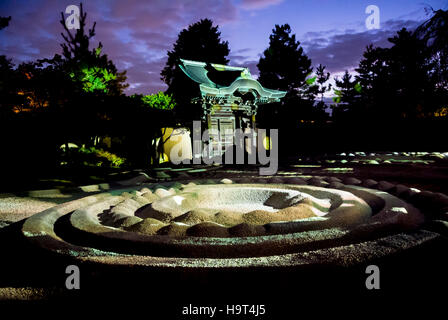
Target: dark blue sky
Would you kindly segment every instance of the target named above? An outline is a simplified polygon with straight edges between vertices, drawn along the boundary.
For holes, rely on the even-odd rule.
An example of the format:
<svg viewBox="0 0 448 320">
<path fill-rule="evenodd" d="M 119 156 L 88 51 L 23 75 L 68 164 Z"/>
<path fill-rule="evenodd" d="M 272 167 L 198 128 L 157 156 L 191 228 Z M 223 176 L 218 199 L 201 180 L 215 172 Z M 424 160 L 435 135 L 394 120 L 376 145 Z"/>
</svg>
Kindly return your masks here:
<svg viewBox="0 0 448 320">
<path fill-rule="evenodd" d="M 289 23 L 314 65 L 323 64 L 337 77 L 346 69 L 352 70 L 357 66 L 365 46 L 371 43 L 381 46 L 387 46 L 387 38 L 403 27 L 413 28 L 426 19 L 425 7 L 430 6 L 435 9 L 448 9 L 448 1 L 444 0 L 249 0 L 156 0 L 152 1 L 132 0 L 90 0 L 83 2 L 90 24 L 97 21 L 95 47 L 100 40 L 103 44 L 104 50 L 120 69 L 128 70 L 129 93 L 152 93 L 166 88 L 160 78 L 160 71 L 166 62 L 166 51 L 171 49 L 179 31 L 202 18 L 209 18 L 219 25 L 223 40 L 229 41 L 231 64 L 249 66 L 253 74 L 257 74 L 258 57 L 268 45 L 270 33 L 275 24 Z M 79 0 L 1 0 L 0 5 L 0 16 L 13 16 L 10 26 L 0 31 L 0 53 L 12 58 L 15 63 L 51 56 L 60 52 L 61 33 L 62 29 L 59 23 L 59 15 L 69 4 L 79 4 Z M 380 30 L 367 30 L 365 26 L 367 5 L 377 5 L 380 10 Z"/>
</svg>

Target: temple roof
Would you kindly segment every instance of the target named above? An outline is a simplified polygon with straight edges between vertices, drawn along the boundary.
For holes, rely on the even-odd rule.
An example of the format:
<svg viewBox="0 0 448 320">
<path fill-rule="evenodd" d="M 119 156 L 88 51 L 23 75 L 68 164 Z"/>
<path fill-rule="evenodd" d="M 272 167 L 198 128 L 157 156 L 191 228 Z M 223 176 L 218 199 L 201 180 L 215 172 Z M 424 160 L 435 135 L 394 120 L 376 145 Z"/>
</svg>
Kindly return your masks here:
<svg viewBox="0 0 448 320">
<path fill-rule="evenodd" d="M 210 97 L 220 97 L 224 98 L 233 97 L 236 92 L 243 93 L 251 92 L 259 102 L 266 103 L 278 101 L 285 96 L 286 92 L 264 88 L 257 80 L 253 79 L 248 68 L 222 65 L 181 59 L 180 67 L 186 75 L 199 84 L 202 95 Z"/>
</svg>

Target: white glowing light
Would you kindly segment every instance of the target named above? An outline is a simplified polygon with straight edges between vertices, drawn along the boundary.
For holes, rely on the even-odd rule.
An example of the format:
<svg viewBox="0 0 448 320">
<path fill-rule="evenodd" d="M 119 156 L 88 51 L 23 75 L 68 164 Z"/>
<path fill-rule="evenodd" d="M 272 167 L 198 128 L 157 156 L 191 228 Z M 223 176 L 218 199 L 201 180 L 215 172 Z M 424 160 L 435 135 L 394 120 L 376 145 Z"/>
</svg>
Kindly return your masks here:
<svg viewBox="0 0 448 320">
<path fill-rule="evenodd" d="M 398 212 L 406 214 L 409 212 L 405 209 L 407 208 L 401 207 L 394 207 L 390 209 L 390 210 L 394 212 Z"/>
<path fill-rule="evenodd" d="M 172 198 L 177 205 L 181 205 L 183 200 L 185 199 L 184 197 L 180 196 L 173 196 Z"/>
</svg>

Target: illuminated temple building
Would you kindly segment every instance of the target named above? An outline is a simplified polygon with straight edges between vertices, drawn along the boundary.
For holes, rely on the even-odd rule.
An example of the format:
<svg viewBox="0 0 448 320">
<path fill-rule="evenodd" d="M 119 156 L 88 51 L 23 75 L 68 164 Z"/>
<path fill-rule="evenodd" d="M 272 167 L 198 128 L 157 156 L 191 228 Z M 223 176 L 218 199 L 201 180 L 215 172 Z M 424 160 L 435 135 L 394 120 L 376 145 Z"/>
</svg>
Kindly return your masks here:
<svg viewBox="0 0 448 320">
<path fill-rule="evenodd" d="M 181 59 L 180 67 L 188 77 L 199 84 L 201 96 L 193 99 L 193 103 L 199 103 L 202 105 L 203 115 L 202 121 L 206 123 L 206 128 L 216 130 L 219 134 L 219 138 L 223 150 L 234 142 L 224 136 L 223 133 L 230 130 L 240 129 L 244 130 L 248 128 L 256 129 L 255 118 L 259 104 L 277 102 L 285 96 L 286 92 L 264 88 L 259 82 L 252 77 L 248 68 L 228 66 L 224 65 L 186 60 Z"/>
</svg>

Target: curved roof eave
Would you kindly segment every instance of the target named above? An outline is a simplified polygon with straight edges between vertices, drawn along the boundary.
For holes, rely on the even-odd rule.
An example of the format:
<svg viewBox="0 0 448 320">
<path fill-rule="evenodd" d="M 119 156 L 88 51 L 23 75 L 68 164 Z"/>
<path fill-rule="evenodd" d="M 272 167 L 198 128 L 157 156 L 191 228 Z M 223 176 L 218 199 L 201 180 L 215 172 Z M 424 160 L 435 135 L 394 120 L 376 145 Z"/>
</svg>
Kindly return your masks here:
<svg viewBox="0 0 448 320">
<path fill-rule="evenodd" d="M 207 73 L 208 71 L 204 68 L 206 67 L 206 63 L 202 62 L 198 62 L 189 60 L 180 59 L 182 63 L 178 65 L 184 73 L 191 79 L 196 82 L 200 84 L 205 84 L 210 87 L 214 88 L 219 87 L 215 83 L 208 78 Z"/>
<path fill-rule="evenodd" d="M 222 96 L 231 95 L 238 89 L 243 89 L 243 91 L 247 91 L 251 89 L 257 91 L 261 98 L 271 98 L 278 99 L 282 98 L 286 95 L 286 91 L 281 91 L 264 88 L 257 80 L 251 79 L 245 79 L 240 77 L 235 80 L 230 86 L 226 87 L 217 88 L 208 86 L 204 84 L 200 85 L 201 92 L 206 94 L 217 95 Z"/>
</svg>

